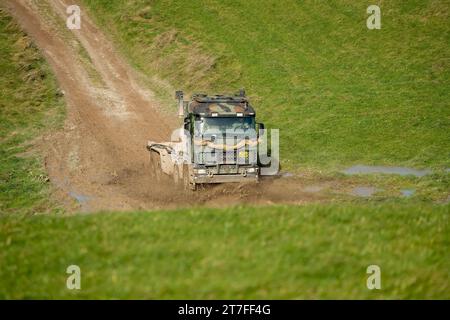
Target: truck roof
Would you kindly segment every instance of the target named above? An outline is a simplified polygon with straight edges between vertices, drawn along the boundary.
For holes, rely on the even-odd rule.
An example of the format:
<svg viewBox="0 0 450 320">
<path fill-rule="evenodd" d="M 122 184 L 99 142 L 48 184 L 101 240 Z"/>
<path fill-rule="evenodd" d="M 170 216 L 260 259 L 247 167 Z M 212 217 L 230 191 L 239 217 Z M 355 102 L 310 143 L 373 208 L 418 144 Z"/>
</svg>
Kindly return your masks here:
<svg viewBox="0 0 450 320">
<path fill-rule="evenodd" d="M 218 95 L 210 96 L 203 94 L 194 94 L 191 99 L 188 105 L 188 109 L 189 113 L 192 113 L 207 116 L 212 116 L 214 113 L 218 116 L 236 116 L 237 113 L 242 113 L 243 116 L 255 116 L 255 111 L 249 103 L 247 98 L 243 96 L 232 96 Z"/>
</svg>

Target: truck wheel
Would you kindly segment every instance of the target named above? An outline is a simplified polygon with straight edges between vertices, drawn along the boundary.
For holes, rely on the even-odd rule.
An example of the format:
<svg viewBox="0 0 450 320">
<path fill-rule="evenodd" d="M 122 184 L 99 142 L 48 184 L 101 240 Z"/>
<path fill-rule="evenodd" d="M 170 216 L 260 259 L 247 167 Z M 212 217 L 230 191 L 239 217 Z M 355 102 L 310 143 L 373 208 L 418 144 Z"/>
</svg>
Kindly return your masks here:
<svg viewBox="0 0 450 320">
<path fill-rule="evenodd" d="M 197 189 L 197 185 L 194 181 L 194 179 L 191 179 L 191 172 L 192 168 L 190 168 L 188 164 L 183 164 L 182 176 L 183 182 L 183 187 L 185 191 L 189 191 L 190 190 L 194 191 Z"/>
<path fill-rule="evenodd" d="M 183 164 L 182 176 L 183 182 L 183 187 L 185 191 L 189 190 L 190 184 L 190 178 L 189 169 L 187 164 Z"/>
</svg>

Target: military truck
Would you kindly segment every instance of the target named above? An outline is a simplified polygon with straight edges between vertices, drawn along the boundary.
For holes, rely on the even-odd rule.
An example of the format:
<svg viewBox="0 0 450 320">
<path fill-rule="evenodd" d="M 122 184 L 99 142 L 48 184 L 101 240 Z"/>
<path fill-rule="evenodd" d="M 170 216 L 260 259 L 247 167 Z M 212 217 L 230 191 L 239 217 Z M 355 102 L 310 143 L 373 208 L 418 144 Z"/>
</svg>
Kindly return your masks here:
<svg viewBox="0 0 450 320">
<path fill-rule="evenodd" d="M 171 176 L 175 184 L 194 191 L 201 184 L 240 182 L 258 182 L 260 171 L 258 163 L 258 144 L 259 132 L 264 130 L 264 125 L 256 122 L 255 111 L 249 102 L 243 89 L 236 94 L 230 95 L 210 95 L 199 93 L 193 94 L 188 102 L 184 100 L 182 91 L 176 91 L 175 96 L 178 102 L 179 117 L 183 119 L 183 127 L 174 134 L 170 142 L 160 142 L 148 141 L 147 148 L 150 153 L 150 159 L 151 169 L 157 180 L 161 180 L 163 174 Z"/>
</svg>

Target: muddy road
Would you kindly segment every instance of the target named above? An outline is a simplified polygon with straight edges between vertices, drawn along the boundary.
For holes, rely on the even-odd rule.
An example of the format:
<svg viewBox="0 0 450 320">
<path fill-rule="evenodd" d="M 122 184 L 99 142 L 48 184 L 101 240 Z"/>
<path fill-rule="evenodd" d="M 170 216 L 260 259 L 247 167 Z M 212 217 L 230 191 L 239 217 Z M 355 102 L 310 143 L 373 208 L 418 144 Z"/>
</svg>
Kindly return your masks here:
<svg viewBox="0 0 450 320">
<path fill-rule="evenodd" d="M 171 131 L 180 125 L 174 111 L 172 116 L 167 106 L 160 105 L 152 92 L 142 85 L 144 77 L 131 68 L 115 49 L 113 43 L 95 25 L 80 4 L 73 0 L 2 0 L 9 10 L 42 51 L 54 71 L 67 103 L 67 117 L 63 129 L 45 136 L 42 143 L 46 167 L 51 181 L 56 187 L 59 199 L 66 202 L 67 207 L 73 208 L 73 199 L 77 204 L 76 210 L 90 212 L 102 210 L 129 210 L 171 208 L 202 205 L 216 207 L 240 204 L 304 203 L 324 199 L 320 194 L 306 191 L 299 179 L 268 179 L 257 185 L 221 185 L 209 186 L 194 193 L 179 192 L 171 183 L 156 183 L 148 167 L 149 155 L 145 148 L 147 140 L 168 141 Z M 67 5 L 78 4 L 82 9 L 82 30 L 68 30 L 65 26 Z"/>
</svg>

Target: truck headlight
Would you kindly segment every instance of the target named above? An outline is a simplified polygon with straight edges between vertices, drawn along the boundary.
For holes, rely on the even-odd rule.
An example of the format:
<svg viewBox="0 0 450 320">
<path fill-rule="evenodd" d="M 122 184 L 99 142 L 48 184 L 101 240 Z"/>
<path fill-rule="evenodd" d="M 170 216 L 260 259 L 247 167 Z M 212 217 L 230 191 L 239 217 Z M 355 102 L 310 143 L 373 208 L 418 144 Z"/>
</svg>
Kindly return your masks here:
<svg viewBox="0 0 450 320">
<path fill-rule="evenodd" d="M 255 173 L 256 171 L 256 169 L 254 168 L 248 168 L 247 171 L 249 173 Z"/>
<path fill-rule="evenodd" d="M 207 173 L 206 169 L 198 169 L 197 172 L 197 174 L 206 174 Z"/>
</svg>

